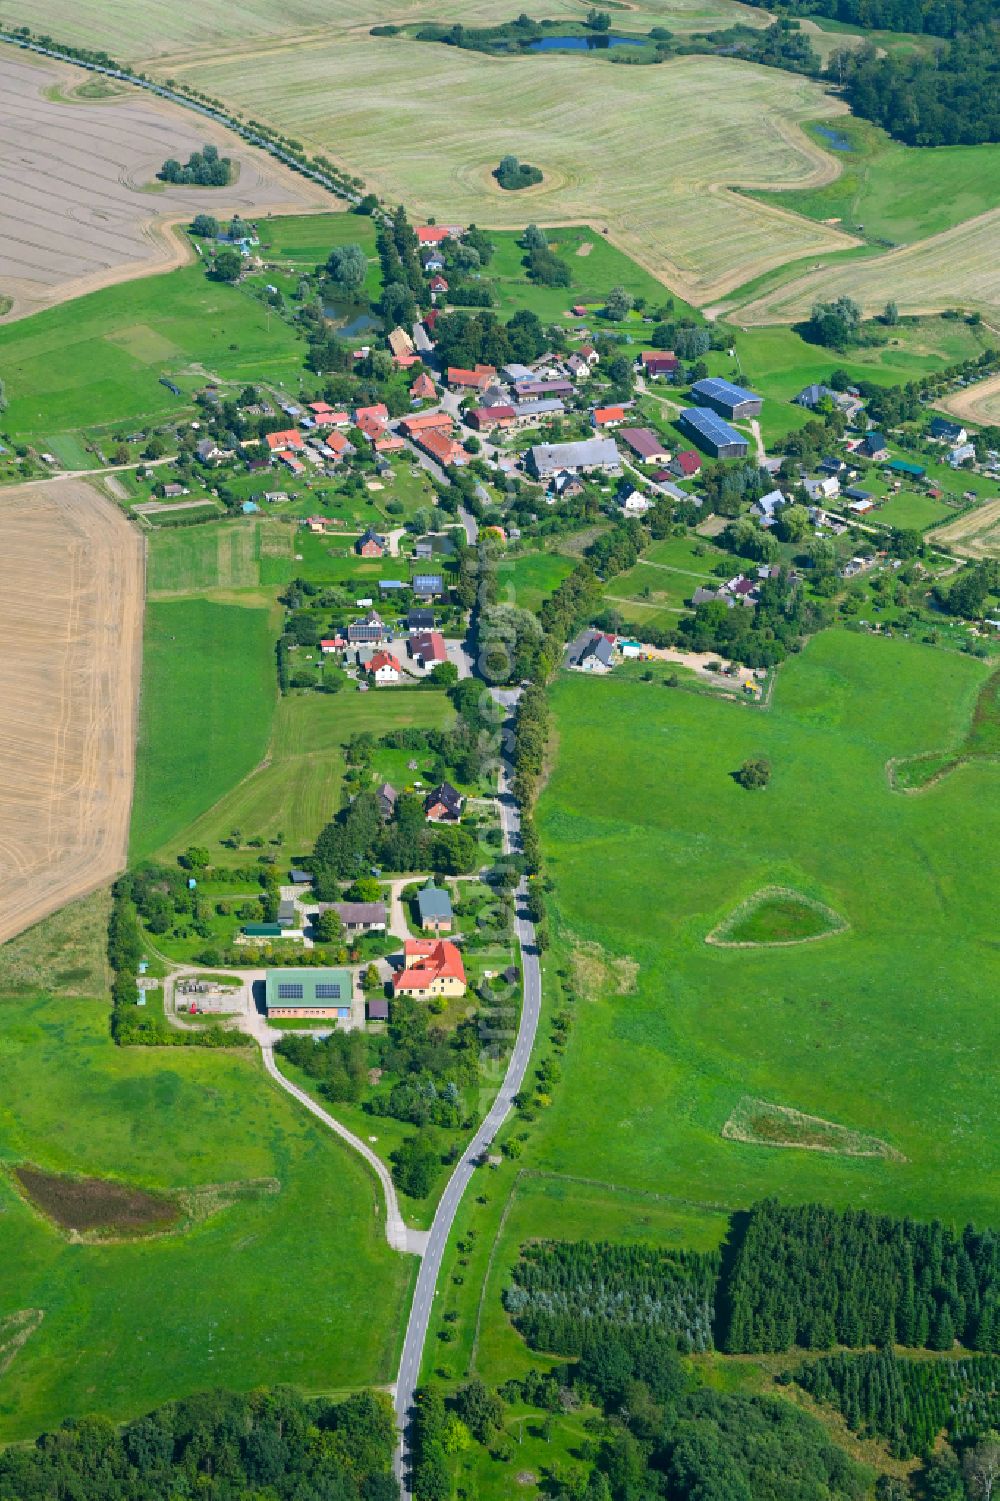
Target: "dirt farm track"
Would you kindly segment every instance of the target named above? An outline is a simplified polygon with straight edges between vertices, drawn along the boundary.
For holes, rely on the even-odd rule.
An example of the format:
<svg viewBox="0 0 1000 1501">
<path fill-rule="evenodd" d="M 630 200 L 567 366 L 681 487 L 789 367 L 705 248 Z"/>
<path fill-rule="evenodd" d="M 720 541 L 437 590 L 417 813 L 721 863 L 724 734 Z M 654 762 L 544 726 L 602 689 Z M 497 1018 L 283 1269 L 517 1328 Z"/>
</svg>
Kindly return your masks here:
<svg viewBox="0 0 1000 1501">
<path fill-rule="evenodd" d="M 64 905 L 108 881 L 124 865 L 132 794 L 136 707 L 140 673 L 144 561 L 142 540 L 115 508 L 83 481 L 63 480 L 18 486 L 0 496 L 0 553 L 5 583 L 0 595 L 0 701 L 4 710 L 0 726 L 0 943 Z"/>
</svg>

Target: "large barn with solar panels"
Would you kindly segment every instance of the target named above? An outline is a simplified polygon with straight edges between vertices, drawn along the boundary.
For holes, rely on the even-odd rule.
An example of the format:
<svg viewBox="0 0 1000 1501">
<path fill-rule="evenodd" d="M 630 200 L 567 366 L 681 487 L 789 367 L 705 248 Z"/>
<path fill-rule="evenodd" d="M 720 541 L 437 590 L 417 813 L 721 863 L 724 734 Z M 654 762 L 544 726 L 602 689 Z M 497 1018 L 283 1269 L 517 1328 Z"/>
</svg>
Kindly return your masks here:
<svg viewBox="0 0 1000 1501">
<path fill-rule="evenodd" d="M 691 388 L 700 406 L 710 407 L 730 420 L 742 420 L 759 415 L 762 409 L 763 399 L 755 393 L 721 378 L 711 377 L 696 381 Z"/>
<path fill-rule="evenodd" d="M 714 411 L 706 407 L 693 407 L 680 412 L 679 424 L 698 444 L 705 451 L 717 458 L 745 457 L 749 449 L 748 440 L 726 422 Z"/>
</svg>

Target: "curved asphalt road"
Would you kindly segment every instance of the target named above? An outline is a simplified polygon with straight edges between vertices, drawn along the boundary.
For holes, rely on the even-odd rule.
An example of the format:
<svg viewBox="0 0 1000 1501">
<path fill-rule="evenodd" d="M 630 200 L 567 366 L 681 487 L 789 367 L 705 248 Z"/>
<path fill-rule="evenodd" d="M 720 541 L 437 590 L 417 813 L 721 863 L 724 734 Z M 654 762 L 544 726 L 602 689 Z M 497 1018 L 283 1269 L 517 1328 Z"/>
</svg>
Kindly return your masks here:
<svg viewBox="0 0 1000 1501">
<path fill-rule="evenodd" d="M 540 1014 L 541 978 L 533 925 L 524 910 L 525 884 L 522 880 L 515 895 L 515 929 L 522 957 L 523 995 L 519 1029 L 503 1083 L 490 1110 L 457 1165 L 440 1200 L 425 1247 L 407 1327 L 395 1392 L 395 1412 L 403 1446 L 410 1417 L 438 1280 L 447 1243 L 461 1199 L 475 1171 L 475 1163 L 489 1147 L 510 1110 L 514 1095 L 519 1091 L 529 1063 Z M 505 849 L 514 853 L 520 844 L 520 816 L 509 785 L 511 767 L 506 760 L 502 761 L 499 780 L 500 810 Z M 405 1447 L 396 1456 L 403 1501 L 409 1501 L 410 1491 L 406 1468 Z M 515 691 L 494 694 L 503 707 L 513 708 L 519 693 Z"/>
</svg>

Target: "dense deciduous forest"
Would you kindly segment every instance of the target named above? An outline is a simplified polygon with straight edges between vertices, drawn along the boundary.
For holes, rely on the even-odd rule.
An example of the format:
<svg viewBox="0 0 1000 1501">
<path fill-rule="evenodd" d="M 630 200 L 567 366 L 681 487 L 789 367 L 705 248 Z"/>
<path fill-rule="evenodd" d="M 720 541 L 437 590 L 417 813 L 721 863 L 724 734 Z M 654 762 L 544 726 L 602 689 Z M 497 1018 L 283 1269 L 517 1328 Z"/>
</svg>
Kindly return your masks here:
<svg viewBox="0 0 1000 1501">
<path fill-rule="evenodd" d="M 823 1349 L 838 1343 L 851 1347 L 899 1344 L 949 1351 L 957 1338 L 970 1348 L 1000 1351 L 1000 1238 L 991 1230 L 978 1231 L 969 1225 L 959 1233 L 935 1220 L 925 1224 L 856 1210 L 838 1211 L 820 1205 L 784 1206 L 770 1199 L 753 1207 L 720 1295 L 718 1315 L 722 1349 L 747 1353 L 791 1348 Z"/>
<path fill-rule="evenodd" d="M 576 1355 L 613 1334 L 627 1344 L 652 1334 L 664 1338 L 667 1345 L 686 1351 L 702 1351 L 710 1347 L 714 1291 L 718 1270 L 718 1256 L 693 1252 L 660 1250 L 644 1245 L 543 1241 L 525 1246 L 512 1274 L 514 1284 L 504 1292 L 504 1304 L 519 1331 L 533 1348 L 564 1355 Z"/>
<path fill-rule="evenodd" d="M 888 1440 L 896 1457 L 930 1454 L 943 1431 L 952 1444 L 964 1445 L 1000 1428 L 1000 1359 L 994 1356 L 931 1361 L 901 1358 L 891 1351 L 840 1354 L 803 1364 L 794 1374 L 794 1380 L 817 1400 L 837 1406 L 853 1432 Z"/>
<path fill-rule="evenodd" d="M 12 1447 L 0 1454 L 0 1501 L 168 1501 L 193 1495 L 211 1501 L 396 1501 L 398 1490 L 391 1471 L 395 1432 L 391 1403 L 382 1393 L 363 1392 L 340 1403 L 307 1399 L 291 1389 L 277 1388 L 248 1395 L 219 1391 L 200 1394 L 163 1406 L 121 1428 L 102 1417 L 69 1420 L 57 1431 L 40 1436 L 33 1448 Z"/>
<path fill-rule="evenodd" d="M 996 26 L 977 35 L 957 39 L 932 57 L 891 54 L 880 58 L 873 44 L 833 55 L 829 73 L 843 81 L 847 98 L 854 112 L 880 125 L 894 137 L 914 146 L 973 144 L 1000 141 L 1000 53 Z"/>
<path fill-rule="evenodd" d="M 1000 7 L 995 0 L 781 0 L 778 5 L 766 5 L 768 10 L 777 10 L 786 15 L 818 16 L 827 17 L 859 29 L 874 29 L 913 33 L 924 33 L 943 38 L 955 37 L 989 25 L 1000 19 Z M 751 0 L 762 4 L 764 0 Z"/>
</svg>

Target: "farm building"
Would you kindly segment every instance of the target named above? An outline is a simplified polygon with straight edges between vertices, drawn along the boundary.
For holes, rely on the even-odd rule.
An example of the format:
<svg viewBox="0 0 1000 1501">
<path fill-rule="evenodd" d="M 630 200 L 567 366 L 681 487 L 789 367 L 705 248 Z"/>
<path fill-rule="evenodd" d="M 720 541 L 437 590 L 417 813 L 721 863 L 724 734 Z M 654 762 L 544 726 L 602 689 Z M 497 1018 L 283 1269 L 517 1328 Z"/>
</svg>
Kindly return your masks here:
<svg viewBox="0 0 1000 1501">
<path fill-rule="evenodd" d="M 369 1021 L 387 1022 L 389 1018 L 389 1005 L 385 999 L 373 997 L 367 1001 L 367 1016 Z"/>
<path fill-rule="evenodd" d="M 564 399 L 572 395 L 575 389 L 572 382 L 561 380 L 538 380 L 532 379 L 515 381 L 515 393 L 519 399 L 542 398 L 557 398 Z"/>
<path fill-rule="evenodd" d="M 421 999 L 437 996 L 459 997 L 465 994 L 466 984 L 464 966 L 460 952 L 454 944 L 444 939 L 407 939 L 404 944 L 404 968 L 395 974 L 393 981 L 393 993 L 413 995 Z"/>
<path fill-rule="evenodd" d="M 762 409 L 763 399 L 755 393 L 719 377 L 708 377 L 693 384 L 691 388 L 699 403 L 707 406 L 732 420 L 740 420 L 759 415 Z"/>
<path fill-rule="evenodd" d="M 348 969 L 274 969 L 267 972 L 265 982 L 265 1010 L 269 1018 L 350 1020 L 353 999 L 353 977 Z"/>
<path fill-rule="evenodd" d="M 453 925 L 453 910 L 450 896 L 447 891 L 436 886 L 432 880 L 418 892 L 417 901 L 421 928 L 425 931 L 432 931 L 436 933 L 450 933 Z"/>
<path fill-rule="evenodd" d="M 721 418 L 714 410 L 704 407 L 693 407 L 681 412 L 679 422 L 683 429 L 698 442 L 701 447 L 716 458 L 726 458 L 745 457 L 749 450 L 748 440 Z"/>
<path fill-rule="evenodd" d="M 497 371 L 495 367 L 477 363 L 472 370 L 459 367 L 449 367 L 446 374 L 446 381 L 449 386 L 459 389 L 485 390 L 497 378 Z"/>
<path fill-rule="evenodd" d="M 494 406 L 483 406 L 471 409 L 466 415 L 467 424 L 478 432 L 495 427 L 502 429 L 513 427 L 516 421 L 515 408 L 509 404 L 501 404 Z"/>
<path fill-rule="evenodd" d="M 621 469 L 620 455 L 613 438 L 595 438 L 589 440 L 556 444 L 535 445 L 529 451 L 527 463 L 530 470 L 538 479 L 549 478 L 561 472 L 577 474 L 589 471 L 617 474 Z"/>
<path fill-rule="evenodd" d="M 530 426 L 542 419 L 560 416 L 565 412 L 565 406 L 563 400 L 556 398 L 540 398 L 519 401 L 515 408 L 516 423 L 520 426 Z"/>
<path fill-rule="evenodd" d="M 922 478 L 926 472 L 923 467 L 912 462 L 900 459 L 892 459 L 888 466 L 889 470 L 895 473 L 900 474 L 908 478 Z"/>
<path fill-rule="evenodd" d="M 672 377 L 679 367 L 679 361 L 673 353 L 664 351 L 648 351 L 640 353 L 638 360 L 638 370 L 647 377 Z"/>
<path fill-rule="evenodd" d="M 623 427 L 619 434 L 621 438 L 643 462 L 665 464 L 670 461 L 670 454 L 663 441 L 653 430 L 643 427 L 639 428 Z"/>
</svg>

